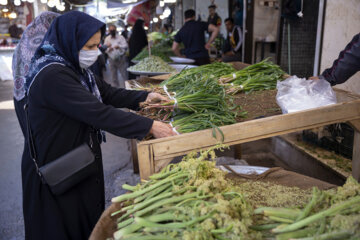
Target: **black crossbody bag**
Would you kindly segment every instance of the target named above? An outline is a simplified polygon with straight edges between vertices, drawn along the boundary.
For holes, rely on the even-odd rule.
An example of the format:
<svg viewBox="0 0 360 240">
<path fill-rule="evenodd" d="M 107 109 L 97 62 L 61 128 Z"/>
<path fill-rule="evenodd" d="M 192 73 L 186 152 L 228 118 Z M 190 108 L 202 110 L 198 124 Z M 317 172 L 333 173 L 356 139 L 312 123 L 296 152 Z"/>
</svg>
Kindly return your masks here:
<svg viewBox="0 0 360 240">
<path fill-rule="evenodd" d="M 61 195 L 97 171 L 97 165 L 95 160 L 95 156 L 92 150 L 93 144 L 92 138 L 90 132 L 90 146 L 86 143 L 83 144 L 51 162 L 40 167 L 37 165 L 37 156 L 35 148 L 35 144 L 30 125 L 28 114 L 28 106 L 26 103 L 24 107 L 26 117 L 29 149 L 30 155 L 35 165 L 36 171 L 43 183 L 48 185 L 51 191 L 55 195 Z"/>
</svg>

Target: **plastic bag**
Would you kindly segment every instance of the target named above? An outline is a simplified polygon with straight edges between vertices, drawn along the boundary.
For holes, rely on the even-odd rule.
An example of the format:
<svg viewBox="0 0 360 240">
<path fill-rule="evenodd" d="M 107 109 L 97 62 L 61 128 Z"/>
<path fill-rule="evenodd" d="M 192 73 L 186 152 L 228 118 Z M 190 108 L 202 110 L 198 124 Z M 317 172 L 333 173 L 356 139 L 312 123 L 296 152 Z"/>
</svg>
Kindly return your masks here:
<svg viewBox="0 0 360 240">
<path fill-rule="evenodd" d="M 277 81 L 277 90 L 278 90 L 276 98 L 277 102 L 281 109 L 283 113 L 289 113 L 319 107 L 333 104 L 337 103 L 336 97 L 335 93 L 331 87 L 330 83 L 323 79 L 315 80 L 307 80 L 304 78 L 300 78 L 293 76 L 283 81 Z"/>
</svg>

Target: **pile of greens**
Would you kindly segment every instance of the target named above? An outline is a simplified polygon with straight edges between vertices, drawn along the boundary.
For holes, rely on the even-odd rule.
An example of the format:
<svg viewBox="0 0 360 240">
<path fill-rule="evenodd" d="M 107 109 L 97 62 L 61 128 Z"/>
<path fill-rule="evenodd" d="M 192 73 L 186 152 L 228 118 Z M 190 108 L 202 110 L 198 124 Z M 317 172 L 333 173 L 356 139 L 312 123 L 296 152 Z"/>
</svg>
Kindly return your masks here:
<svg viewBox="0 0 360 240">
<path fill-rule="evenodd" d="M 205 161 L 209 157 L 215 158 L 214 148 L 203 152 L 199 156 L 195 154 L 190 154 L 181 162 L 175 165 L 170 164 L 159 173 L 151 176 L 150 180 L 136 186 L 122 185 L 131 192 L 117 197 L 111 201 L 123 203 L 123 208 L 111 215 L 118 215 L 117 231 L 113 234 L 115 239 L 133 240 L 158 239 L 181 239 L 190 240 L 197 239 L 201 240 L 222 239 L 260 239 L 260 234 L 250 229 L 252 223 L 252 208 L 234 186 L 229 185 L 225 178 L 225 172 L 215 168 L 215 161 Z"/>
<path fill-rule="evenodd" d="M 151 49 L 151 55 L 157 56 L 161 58 L 163 61 L 168 62 L 172 62 L 169 56 L 173 55 L 173 53 L 171 49 L 171 47 L 165 46 L 161 44 L 155 44 Z M 149 52 L 147 47 L 146 47 L 136 56 L 131 60 L 140 61 L 149 56 Z"/>
<path fill-rule="evenodd" d="M 236 93 L 242 91 L 246 92 L 262 90 L 275 89 L 278 80 L 282 80 L 285 73 L 279 66 L 273 63 L 267 59 L 260 62 L 249 66 L 243 69 L 227 75 L 221 76 L 220 82 L 228 87 L 230 93 Z"/>
<path fill-rule="evenodd" d="M 160 57 L 155 56 L 151 56 L 145 58 L 135 65 L 128 68 L 130 70 L 134 71 L 153 72 L 169 73 L 177 71 L 176 70 L 176 69 L 172 67 L 161 59 Z"/>
<path fill-rule="evenodd" d="M 277 240 L 298 239 L 306 240 L 337 239 L 360 239 L 360 184 L 354 178 L 349 177 L 345 185 L 334 190 L 325 191 L 321 191 L 316 188 L 313 189 L 312 198 L 303 209 L 293 208 L 275 208 L 265 207 L 256 209 L 254 213 L 264 217 L 261 222 L 261 225 L 254 226 L 253 229 L 261 230 L 266 234 L 275 235 Z"/>
<path fill-rule="evenodd" d="M 195 68 L 186 69 L 170 78 L 162 83 L 169 93 L 172 93 L 176 99 L 167 103 L 163 103 L 163 105 L 174 105 L 175 109 L 172 115 L 173 119 L 172 125 L 181 133 L 186 133 L 204 129 L 213 128 L 213 135 L 215 136 L 217 130 L 222 134 L 218 127 L 221 126 L 236 123 L 236 116 L 239 114 L 243 116 L 244 112 L 238 113 L 234 111 L 235 107 L 230 96 L 226 95 L 226 88 L 218 83 L 218 77 L 236 70 L 230 65 L 225 63 L 216 62 L 211 64 L 205 65 Z"/>
<path fill-rule="evenodd" d="M 112 216 L 117 216 L 117 230 L 114 234 L 114 239 L 135 240 L 156 239 L 165 240 L 172 239 L 197 240 L 218 239 L 272 239 L 281 240 L 296 239 L 300 240 L 333 239 L 360 239 L 360 184 L 350 176 L 344 186 L 329 190 L 323 191 L 314 188 L 310 200 L 291 203 L 287 201 L 281 201 L 288 207 L 260 207 L 254 210 L 252 206 L 258 206 L 258 198 L 250 194 L 261 191 L 252 189 L 258 186 L 248 181 L 248 188 L 229 180 L 225 172 L 216 168 L 213 160 L 216 156 L 214 150 L 220 147 L 214 147 L 204 152 L 188 154 L 179 164 L 170 164 L 160 172 L 151 176 L 149 180 L 135 186 L 122 185 L 129 193 L 113 198 L 113 202 L 121 203 L 121 209 L 113 213 Z M 274 187 L 275 195 L 280 193 Z M 301 191 L 295 189 L 297 194 L 301 194 Z M 288 198 L 294 200 L 295 195 Z M 288 195 L 284 194 L 283 199 Z M 290 187 L 285 187 L 282 191 Z"/>
</svg>

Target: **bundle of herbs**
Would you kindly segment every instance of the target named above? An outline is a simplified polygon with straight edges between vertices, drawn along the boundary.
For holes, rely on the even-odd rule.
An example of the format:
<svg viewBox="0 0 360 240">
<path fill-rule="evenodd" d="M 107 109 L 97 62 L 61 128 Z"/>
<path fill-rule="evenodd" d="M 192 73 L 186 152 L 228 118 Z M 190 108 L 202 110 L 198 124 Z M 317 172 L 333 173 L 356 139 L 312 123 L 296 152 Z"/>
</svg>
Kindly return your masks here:
<svg viewBox="0 0 360 240">
<path fill-rule="evenodd" d="M 334 190 L 321 191 L 314 187 L 311 200 L 302 209 L 296 208 L 275 208 L 265 207 L 256 209 L 254 213 L 263 217 L 262 224 L 253 227 L 253 229 L 261 230 L 266 234 L 275 236 L 277 240 L 298 239 L 306 240 L 325 239 L 360 239 L 360 184 L 354 178 L 349 177 L 345 185 Z"/>
<path fill-rule="evenodd" d="M 261 239 L 261 234 L 250 229 L 252 223 L 252 208 L 238 191 L 236 186 L 229 185 L 225 178 L 225 172 L 215 168 L 215 161 L 206 161 L 210 158 L 215 158 L 214 148 L 197 154 L 190 154 L 181 162 L 177 164 L 171 164 L 164 168 L 161 172 L 151 176 L 150 180 L 136 186 L 123 185 L 123 188 L 131 192 L 114 198 L 112 202 L 122 202 L 123 206 L 119 211 L 113 213 L 112 216 L 119 216 L 117 223 L 117 230 L 114 234 L 114 238 L 127 240 L 132 239 L 140 240 L 145 239 L 183 239 L 188 240 L 197 239 L 201 240 L 222 239 Z"/>
<path fill-rule="evenodd" d="M 260 62 L 249 66 L 243 69 L 230 74 L 224 75 L 220 77 L 219 81 L 228 88 L 227 92 L 234 94 L 241 91 L 246 92 L 262 90 L 275 89 L 277 82 L 283 80 L 285 73 L 279 66 L 273 63 L 267 59 Z"/>
</svg>

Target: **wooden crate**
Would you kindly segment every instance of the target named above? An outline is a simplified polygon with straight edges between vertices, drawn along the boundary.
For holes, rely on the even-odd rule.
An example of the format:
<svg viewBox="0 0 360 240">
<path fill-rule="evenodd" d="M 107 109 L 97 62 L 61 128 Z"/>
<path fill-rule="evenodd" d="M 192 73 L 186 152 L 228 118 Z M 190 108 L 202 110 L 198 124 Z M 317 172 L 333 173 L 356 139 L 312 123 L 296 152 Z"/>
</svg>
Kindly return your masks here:
<svg viewBox="0 0 360 240">
<path fill-rule="evenodd" d="M 260 119 L 252 120 L 220 127 L 225 137 L 223 143 L 230 146 L 261 139 L 298 131 L 341 122 L 349 122 L 355 129 L 352 171 L 353 176 L 360 181 L 360 96 L 341 90 L 335 89 L 338 100 L 337 104 L 299 112 L 273 116 Z M 219 143 L 219 139 L 212 138 L 212 128 L 191 133 L 170 137 L 139 142 L 137 144 L 137 152 L 141 179 L 146 179 L 151 175 L 159 171 L 171 161 L 174 157 L 181 156 L 195 150 L 205 149 Z"/>
</svg>

